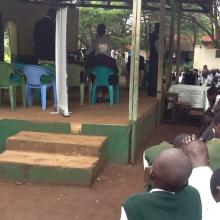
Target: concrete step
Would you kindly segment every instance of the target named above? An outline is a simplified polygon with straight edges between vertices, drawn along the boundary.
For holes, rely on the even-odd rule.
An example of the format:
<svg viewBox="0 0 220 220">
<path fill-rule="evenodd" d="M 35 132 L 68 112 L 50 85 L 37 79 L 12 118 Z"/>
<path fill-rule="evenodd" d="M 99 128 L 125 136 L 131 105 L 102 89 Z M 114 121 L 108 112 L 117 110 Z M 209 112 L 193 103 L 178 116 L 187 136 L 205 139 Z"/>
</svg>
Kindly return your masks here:
<svg viewBox="0 0 220 220">
<path fill-rule="evenodd" d="M 42 183 L 69 184 L 89 186 L 93 181 L 105 164 L 107 158 L 100 158 L 92 156 L 72 156 L 67 155 L 46 153 L 38 152 L 26 152 L 11 150 L 7 150 L 0 155 L 0 179 L 4 180 L 8 180 L 21 182 Z"/>
<path fill-rule="evenodd" d="M 40 153 L 41 152 L 53 154 L 75 155 L 94 156 L 98 156 L 104 152 L 107 144 L 107 137 L 97 136 L 74 135 L 70 134 L 56 134 L 52 133 L 34 132 L 22 131 L 17 134 L 8 138 L 6 142 L 6 148 L 9 150 L 23 151 L 30 152 L 36 152 Z"/>
</svg>

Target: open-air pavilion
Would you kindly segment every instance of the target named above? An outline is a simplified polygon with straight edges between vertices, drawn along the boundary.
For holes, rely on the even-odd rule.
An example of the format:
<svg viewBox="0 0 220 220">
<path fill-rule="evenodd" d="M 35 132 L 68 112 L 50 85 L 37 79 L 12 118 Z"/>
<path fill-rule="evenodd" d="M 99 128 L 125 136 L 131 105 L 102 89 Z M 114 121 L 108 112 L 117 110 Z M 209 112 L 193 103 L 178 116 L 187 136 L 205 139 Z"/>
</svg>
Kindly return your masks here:
<svg viewBox="0 0 220 220">
<path fill-rule="evenodd" d="M 110 162 L 123 164 L 134 163 L 136 153 L 139 147 L 153 131 L 155 127 L 160 121 L 160 107 L 163 90 L 162 86 L 164 53 L 164 28 L 165 30 L 164 17 L 168 11 L 172 19 L 171 19 L 169 52 L 170 56 L 169 63 L 169 71 L 171 73 L 174 36 L 174 28 L 177 23 L 177 45 L 176 49 L 177 69 L 177 73 L 179 68 L 180 40 L 180 28 L 181 11 L 204 13 L 208 13 L 212 5 L 212 0 L 195 0 L 170 1 L 162 0 L 158 1 L 154 0 L 140 0 L 126 1 L 120 0 L 94 1 L 87 1 L 81 0 L 77 1 L 45 0 L 11 0 L 15 7 L 11 7 L 10 1 L 1 2 L 1 20 L 4 22 L 8 20 L 12 20 L 17 21 L 18 31 L 18 51 L 17 55 L 25 56 L 30 55 L 33 47 L 31 28 L 39 16 L 43 16 L 48 8 L 52 6 L 58 8 L 57 19 L 56 50 L 56 76 L 58 99 L 57 112 L 67 117 L 49 113 L 55 111 L 49 107 L 46 112 L 42 112 L 40 107 L 35 107 L 24 109 L 18 106 L 14 112 L 10 112 L 8 106 L 1 107 L 0 114 L 0 126 L 4 126 L 6 130 L 11 128 L 12 123 L 18 127 L 11 132 L 6 132 L 1 142 L 5 150 L 5 141 L 9 136 L 13 135 L 22 130 L 55 132 L 66 133 L 68 134 L 73 133 L 83 135 L 99 135 L 108 137 L 108 159 Z M 73 90 L 74 94 L 68 94 L 66 82 L 66 50 L 76 48 L 77 42 L 76 32 L 78 19 L 77 8 L 82 7 L 117 9 L 132 9 L 133 16 L 132 35 L 132 51 L 131 64 L 130 87 L 129 93 L 125 91 L 121 91 L 121 97 L 119 105 L 111 107 L 107 104 L 100 104 L 92 105 L 85 103 L 83 107 L 79 105 L 79 94 Z M 150 98 L 138 90 L 138 80 L 140 41 L 140 36 L 141 10 L 154 11 L 160 11 L 160 40 L 158 70 L 157 98 Z M 3 36 L 1 39 L 1 49 L 3 46 Z M 169 84 L 169 76 L 167 79 L 167 87 Z M 23 124 L 30 122 L 30 126 Z M 3 30 L 3 24 L 0 29 Z"/>
</svg>

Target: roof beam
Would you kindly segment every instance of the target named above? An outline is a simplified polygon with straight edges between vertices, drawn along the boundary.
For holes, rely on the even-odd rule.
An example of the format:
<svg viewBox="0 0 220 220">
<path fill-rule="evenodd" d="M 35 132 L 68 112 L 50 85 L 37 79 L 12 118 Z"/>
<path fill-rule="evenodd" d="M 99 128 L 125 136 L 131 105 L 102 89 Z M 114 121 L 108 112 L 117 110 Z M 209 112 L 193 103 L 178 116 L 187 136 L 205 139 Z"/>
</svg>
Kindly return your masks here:
<svg viewBox="0 0 220 220">
<path fill-rule="evenodd" d="M 41 1 L 33 0 L 19 0 L 21 1 L 29 3 L 42 4 L 44 5 L 59 6 L 57 7 L 62 6 L 76 7 L 81 8 L 79 7 L 94 8 L 114 9 L 132 9 L 132 5 L 129 4 L 119 5 L 110 4 L 114 2 L 114 3 L 119 2 L 117 3 L 126 3 L 130 0 L 128 0 L 122 2 L 122 0 L 105 0 L 107 1 L 100 0 L 96 0 L 96 2 L 100 2 L 100 4 L 88 3 L 88 0 L 86 3 L 84 0 L 80 1 L 75 4 L 73 4 L 70 2 L 63 2 L 62 4 L 62 0 L 45 0 Z M 182 8 L 182 11 L 185 12 L 204 13 L 208 13 L 208 10 L 205 8 L 200 8 L 202 9 L 196 8 Z M 143 4 L 142 10 L 148 11 L 159 11 L 159 7 L 150 6 L 145 4 Z M 185 2 L 189 3 L 191 2 L 192 4 L 192 0 L 184 0 L 184 4 Z M 157 2 L 157 0 L 149 0 L 148 3 L 151 2 Z M 166 10 L 169 11 L 172 9 L 170 7 L 166 7 Z M 177 0 L 179 1 L 181 0 Z M 106 1 L 106 5 L 105 3 Z"/>
</svg>

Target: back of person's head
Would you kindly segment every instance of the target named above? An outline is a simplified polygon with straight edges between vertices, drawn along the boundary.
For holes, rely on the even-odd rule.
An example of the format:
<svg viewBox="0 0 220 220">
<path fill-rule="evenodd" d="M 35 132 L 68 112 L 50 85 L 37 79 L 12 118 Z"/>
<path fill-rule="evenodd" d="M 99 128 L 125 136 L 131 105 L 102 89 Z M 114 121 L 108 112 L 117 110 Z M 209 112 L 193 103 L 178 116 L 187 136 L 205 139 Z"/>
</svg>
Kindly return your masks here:
<svg viewBox="0 0 220 220">
<path fill-rule="evenodd" d="M 184 144 L 184 139 L 189 136 L 191 135 L 186 133 L 182 133 L 178 135 L 173 139 L 172 143 L 174 148 L 182 148 L 182 147 Z"/>
<path fill-rule="evenodd" d="M 174 148 L 170 148 L 161 152 L 154 162 L 152 168 L 152 170 L 149 176 L 152 187 L 162 189 L 167 191 L 176 192 L 180 190 L 187 184 L 189 176 L 191 175 L 192 169 L 192 165 L 189 159 L 188 158 L 181 149 Z"/>
<path fill-rule="evenodd" d="M 220 168 L 215 171 L 214 172 L 211 178 L 210 185 L 211 190 L 213 197 L 216 201 L 216 202 L 220 202 Z"/>
<path fill-rule="evenodd" d="M 56 10 L 53 8 L 49 8 L 47 13 L 47 17 L 48 15 L 51 19 L 55 19 L 56 17 Z"/>
<path fill-rule="evenodd" d="M 106 27 L 103 23 L 100 24 L 98 24 L 97 29 L 97 34 L 98 36 L 102 36 L 104 33 L 105 35 Z"/>
<path fill-rule="evenodd" d="M 198 167 L 204 166 L 208 166 L 209 162 L 208 149 L 206 145 L 203 141 L 199 140 L 194 140 L 189 143 L 184 145 L 183 149 L 186 155 L 187 155 L 191 162 L 193 166 L 193 168 Z"/>
</svg>

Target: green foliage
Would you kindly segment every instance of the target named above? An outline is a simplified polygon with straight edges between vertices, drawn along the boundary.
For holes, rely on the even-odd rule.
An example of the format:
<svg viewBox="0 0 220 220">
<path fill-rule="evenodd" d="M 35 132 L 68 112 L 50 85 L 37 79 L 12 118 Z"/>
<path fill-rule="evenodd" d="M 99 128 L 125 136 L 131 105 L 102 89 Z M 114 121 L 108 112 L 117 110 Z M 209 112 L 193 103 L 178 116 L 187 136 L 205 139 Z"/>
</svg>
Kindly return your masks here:
<svg viewBox="0 0 220 220">
<path fill-rule="evenodd" d="M 79 41 L 80 47 L 88 47 L 91 43 L 92 39 L 95 37 L 96 33 L 96 28 L 98 24 L 103 23 L 107 26 L 107 31 L 110 35 L 112 40 L 113 48 L 114 49 L 119 49 L 124 46 L 129 45 L 131 42 L 131 36 L 130 32 L 131 26 L 127 21 L 129 20 L 131 11 L 127 10 L 112 10 L 89 8 L 82 8 L 80 9 L 79 36 Z"/>
</svg>

